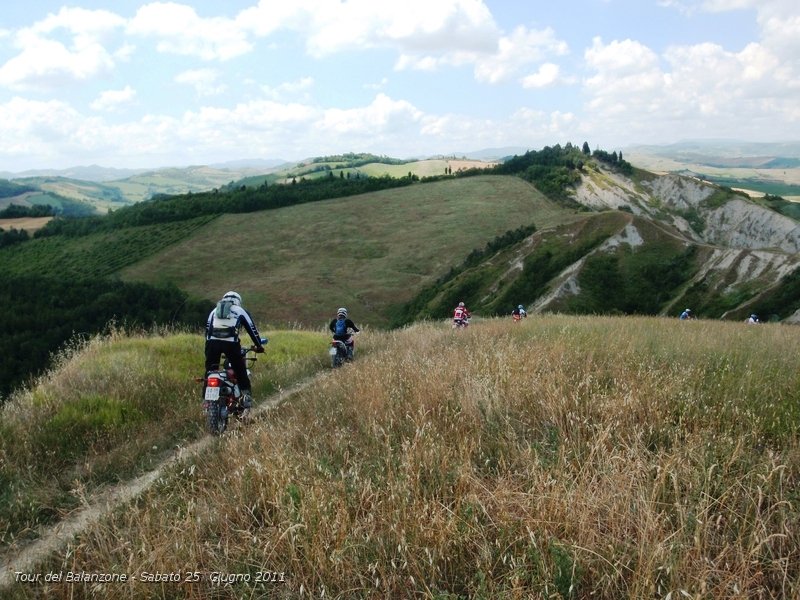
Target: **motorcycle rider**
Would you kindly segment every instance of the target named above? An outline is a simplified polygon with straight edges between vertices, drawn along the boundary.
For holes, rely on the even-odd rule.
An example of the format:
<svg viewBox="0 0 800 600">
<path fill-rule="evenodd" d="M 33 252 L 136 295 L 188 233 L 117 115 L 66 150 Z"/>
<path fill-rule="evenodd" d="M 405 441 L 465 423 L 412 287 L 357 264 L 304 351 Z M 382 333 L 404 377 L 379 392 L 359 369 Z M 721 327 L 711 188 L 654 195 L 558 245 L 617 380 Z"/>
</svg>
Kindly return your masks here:
<svg viewBox="0 0 800 600">
<path fill-rule="evenodd" d="M 466 307 L 463 301 L 458 304 L 454 311 L 453 320 L 453 327 L 464 327 L 467 325 L 467 321 L 471 316 L 470 312 Z"/>
<path fill-rule="evenodd" d="M 254 343 L 257 353 L 263 353 L 264 349 L 259 332 L 251 316 L 241 305 L 241 295 L 234 291 L 229 291 L 224 295 L 215 308 L 209 315 L 206 326 L 205 359 L 205 366 L 206 372 L 219 368 L 221 354 L 225 354 L 235 373 L 239 387 L 242 393 L 242 404 L 245 409 L 251 408 L 252 404 L 251 384 L 247 371 L 246 363 L 241 351 L 241 342 L 239 336 L 239 330 L 243 326 Z"/>
<path fill-rule="evenodd" d="M 344 342 L 346 344 L 348 352 L 348 358 L 352 360 L 354 343 L 350 330 L 356 332 L 360 331 L 354 323 L 348 316 L 347 308 L 341 307 L 337 311 L 337 316 L 329 324 L 329 328 L 333 335 L 333 339 Z"/>
<path fill-rule="evenodd" d="M 527 318 L 527 313 L 521 304 L 512 311 L 512 317 L 514 322 L 519 322 L 523 318 Z"/>
<path fill-rule="evenodd" d="M 693 313 L 692 313 L 691 309 L 687 308 L 680 314 L 679 319 L 682 320 L 691 320 L 695 318 Z"/>
</svg>

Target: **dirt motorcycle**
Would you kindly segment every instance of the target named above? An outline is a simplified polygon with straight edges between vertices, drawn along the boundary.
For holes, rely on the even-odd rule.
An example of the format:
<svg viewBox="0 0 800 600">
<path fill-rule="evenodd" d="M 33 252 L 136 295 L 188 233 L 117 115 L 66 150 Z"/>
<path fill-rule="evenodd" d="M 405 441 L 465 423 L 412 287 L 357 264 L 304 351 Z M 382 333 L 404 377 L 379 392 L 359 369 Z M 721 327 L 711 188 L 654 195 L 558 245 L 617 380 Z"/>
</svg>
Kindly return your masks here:
<svg viewBox="0 0 800 600">
<path fill-rule="evenodd" d="M 454 329 L 465 329 L 468 327 L 471 317 L 467 317 L 462 319 L 454 319 L 452 327 Z"/>
<path fill-rule="evenodd" d="M 228 421 L 231 416 L 242 419 L 247 413 L 243 403 L 243 394 L 239 387 L 236 374 L 229 360 L 225 359 L 224 368 L 209 370 L 205 377 L 197 380 L 204 383 L 203 411 L 205 415 L 208 428 L 213 435 L 220 435 L 227 429 Z M 256 352 L 256 345 L 248 348 L 242 348 L 241 351 L 247 365 L 247 372 L 250 376 L 250 368 L 258 358 L 248 355 Z M 268 343 L 267 338 L 261 338 L 262 347 Z"/>
<path fill-rule="evenodd" d="M 331 344 L 329 350 L 329 354 L 331 358 L 331 364 L 332 368 L 337 368 L 341 366 L 346 362 L 354 361 L 354 354 L 355 350 L 354 346 L 355 340 L 354 338 L 355 334 L 351 329 L 348 333 L 349 337 L 347 341 L 336 340 L 335 338 L 331 340 Z"/>
</svg>

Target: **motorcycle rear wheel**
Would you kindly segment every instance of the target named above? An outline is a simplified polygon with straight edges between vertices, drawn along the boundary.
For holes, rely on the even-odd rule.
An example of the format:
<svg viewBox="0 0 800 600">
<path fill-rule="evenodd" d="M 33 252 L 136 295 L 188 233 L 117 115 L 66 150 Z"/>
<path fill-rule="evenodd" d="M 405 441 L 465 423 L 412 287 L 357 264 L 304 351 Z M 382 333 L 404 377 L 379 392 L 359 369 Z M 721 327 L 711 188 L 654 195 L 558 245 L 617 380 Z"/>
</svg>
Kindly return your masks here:
<svg viewBox="0 0 800 600">
<path fill-rule="evenodd" d="M 227 415 L 223 414 L 222 409 L 222 404 L 219 402 L 210 402 L 207 411 L 207 422 L 209 430 L 212 435 L 221 435 L 226 430 L 227 424 Z"/>
</svg>

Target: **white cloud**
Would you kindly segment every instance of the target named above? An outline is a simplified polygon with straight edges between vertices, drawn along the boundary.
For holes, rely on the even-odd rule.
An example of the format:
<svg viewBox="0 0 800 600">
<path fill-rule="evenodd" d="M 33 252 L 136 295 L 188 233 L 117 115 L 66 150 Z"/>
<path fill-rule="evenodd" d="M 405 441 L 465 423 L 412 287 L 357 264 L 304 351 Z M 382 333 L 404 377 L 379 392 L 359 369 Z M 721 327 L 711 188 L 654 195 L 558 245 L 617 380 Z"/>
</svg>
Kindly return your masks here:
<svg viewBox="0 0 800 600">
<path fill-rule="evenodd" d="M 105 111 L 109 112 L 117 110 L 120 107 L 132 102 L 136 94 L 135 90 L 129 85 L 120 90 L 109 90 L 102 92 L 98 98 L 90 104 L 91 108 L 98 111 Z"/>
<path fill-rule="evenodd" d="M 291 96 L 303 95 L 314 86 L 314 79 L 311 77 L 305 77 L 294 81 L 285 82 L 273 87 L 269 86 L 262 86 L 262 90 L 266 96 L 275 100 Z"/>
<path fill-rule="evenodd" d="M 115 64 L 114 56 L 103 45 L 112 43 L 112 34 L 124 25 L 124 19 L 113 13 L 101 10 L 93 11 L 77 8 L 63 8 L 56 14 L 52 14 L 30 27 L 19 30 L 13 37 L 13 44 L 21 51 L 0 67 L 0 84 L 16 90 L 35 89 L 52 89 L 65 84 L 84 81 L 111 71 Z M 66 43 L 55 37 L 64 32 L 67 38 Z"/>
<path fill-rule="evenodd" d="M 537 89 L 549 87 L 558 83 L 559 81 L 560 69 L 558 65 L 551 63 L 544 63 L 536 73 L 523 77 L 521 82 L 523 87 L 527 89 Z"/>
<path fill-rule="evenodd" d="M 57 100 L 36 101 L 15 97 L 0 106 L 0 138 L 4 140 L 0 147 L 0 156 L 7 164 L 17 160 L 25 161 L 33 159 L 37 161 L 57 160 L 61 158 L 65 150 L 78 151 L 68 154 L 70 160 L 75 160 L 85 149 L 93 146 L 97 140 L 83 134 L 90 125 L 86 119 L 66 103 Z M 102 128 L 96 131 L 103 135 Z M 85 147 L 83 141 L 88 142 Z"/>
<path fill-rule="evenodd" d="M 439 0 L 433 4 L 428 0 L 408 0 L 403 3 L 369 0 L 349 0 L 333 3 L 322 0 L 298 0 L 276 8 L 271 1 L 261 0 L 257 6 L 241 13 L 236 20 L 256 35 L 269 35 L 282 28 L 297 30 L 306 36 L 306 49 L 310 55 L 318 58 L 340 52 L 378 48 L 395 49 L 399 54 L 394 66 L 396 70 L 434 71 L 447 67 L 474 65 L 476 77 L 481 81 L 496 82 L 509 78 L 520 69 L 540 60 L 547 54 L 562 54 L 566 52 L 566 44 L 556 39 L 553 30 L 532 31 L 520 26 L 510 36 L 503 36 L 483 0 Z"/>
<path fill-rule="evenodd" d="M 318 124 L 320 130 L 336 135 L 348 134 L 357 136 L 363 139 L 369 139 L 375 136 L 384 136 L 405 131 L 409 124 L 419 122 L 423 113 L 407 101 L 393 99 L 382 93 L 377 95 L 371 104 L 362 108 L 344 109 L 333 108 L 325 110 Z"/>
<path fill-rule="evenodd" d="M 218 83 L 219 72 L 214 69 L 205 68 L 193 69 L 181 72 L 175 78 L 175 82 L 188 85 L 193 87 L 198 96 L 211 96 L 223 93 L 226 89 L 226 85 Z"/>
<path fill-rule="evenodd" d="M 429 0 L 407 0 L 403 2 L 367 0 L 344 0 L 340 2 L 331 2 L 324 0 L 297 0 L 277 6 L 270 0 L 261 0 L 257 6 L 242 12 L 236 20 L 257 35 L 265 36 L 283 28 L 299 31 L 306 35 L 306 48 L 310 55 L 319 57 L 348 50 L 382 47 L 395 48 L 402 52 L 412 53 L 491 50 L 497 37 L 497 29 L 489 10 L 481 0 L 439 0 L 432 5 Z"/>
<path fill-rule="evenodd" d="M 199 57 L 204 60 L 227 60 L 252 51 L 253 46 L 247 39 L 240 22 L 232 19 L 218 17 L 208 18 L 201 18 L 191 6 L 170 2 L 155 2 L 141 6 L 132 20 L 128 24 L 128 33 L 158 39 L 157 48 L 160 52 Z"/>
<path fill-rule="evenodd" d="M 530 30 L 521 26 L 515 29 L 510 35 L 501 37 L 498 42 L 497 51 L 491 55 L 477 57 L 475 71 L 477 81 L 489 83 L 497 83 L 508 80 L 522 69 L 531 64 L 539 62 L 547 56 L 554 55 L 565 55 L 568 51 L 567 44 L 557 38 L 554 31 L 549 28 L 542 30 Z"/>
<path fill-rule="evenodd" d="M 749 136 L 755 139 L 780 133 L 773 128 L 768 133 L 764 124 L 777 120 L 789 128 L 797 124 L 798 112 L 792 99 L 796 96 L 797 82 L 780 59 L 767 45 L 751 42 L 738 52 L 730 52 L 718 44 L 708 43 L 670 47 L 660 57 L 642 43 L 632 40 L 614 41 L 607 44 L 596 38 L 585 54 L 586 64 L 594 73 L 584 81 L 584 91 L 587 95 L 588 125 L 596 131 L 605 130 L 607 136 L 620 137 L 620 133 L 630 139 L 674 139 L 680 130 L 685 135 L 722 137 Z"/>
</svg>

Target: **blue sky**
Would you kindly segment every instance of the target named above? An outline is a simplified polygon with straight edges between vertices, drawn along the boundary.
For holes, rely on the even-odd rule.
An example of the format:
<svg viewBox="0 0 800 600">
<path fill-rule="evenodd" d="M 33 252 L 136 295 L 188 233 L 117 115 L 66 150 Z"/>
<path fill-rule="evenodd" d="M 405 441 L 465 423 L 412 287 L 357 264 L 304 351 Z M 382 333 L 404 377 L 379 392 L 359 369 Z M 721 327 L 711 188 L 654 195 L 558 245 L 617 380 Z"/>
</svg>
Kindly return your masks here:
<svg viewBox="0 0 800 600">
<path fill-rule="evenodd" d="M 0 14 L 0 172 L 94 164 L 134 168 L 216 163 L 249 158 L 296 160 L 325 154 L 367 152 L 401 158 L 469 152 L 487 148 L 538 148 L 568 141 L 612 150 L 635 144 L 667 144 L 685 139 L 720 138 L 759 141 L 800 140 L 800 7 L 797 0 L 575 0 L 570 3 L 534 0 L 190 0 L 167 2 L 121 0 L 7 2 Z"/>
</svg>

